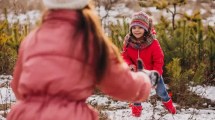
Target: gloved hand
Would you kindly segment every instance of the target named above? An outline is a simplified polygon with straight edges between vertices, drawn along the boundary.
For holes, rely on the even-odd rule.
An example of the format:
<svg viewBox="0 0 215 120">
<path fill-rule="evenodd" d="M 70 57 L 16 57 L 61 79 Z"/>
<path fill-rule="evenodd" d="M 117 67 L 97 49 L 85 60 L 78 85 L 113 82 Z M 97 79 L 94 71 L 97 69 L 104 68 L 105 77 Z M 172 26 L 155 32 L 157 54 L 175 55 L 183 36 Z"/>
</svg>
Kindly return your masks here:
<svg viewBox="0 0 215 120">
<path fill-rule="evenodd" d="M 132 71 L 136 71 L 137 69 L 135 65 L 134 64 L 130 64 L 132 65 L 129 65 L 130 70 Z"/>
<path fill-rule="evenodd" d="M 156 88 L 156 86 L 160 79 L 160 77 L 159 73 L 155 70 L 147 70 L 143 69 L 145 70 L 141 70 L 148 75 L 150 79 L 151 83 L 152 86 Z"/>
<path fill-rule="evenodd" d="M 160 79 L 160 77 L 159 73 L 155 70 L 148 70 L 144 69 L 143 64 L 143 63 L 142 59 L 138 58 L 137 61 L 137 71 L 143 71 L 147 76 L 148 74 L 148 76 L 150 79 L 152 87 L 156 88 L 156 86 Z"/>
</svg>

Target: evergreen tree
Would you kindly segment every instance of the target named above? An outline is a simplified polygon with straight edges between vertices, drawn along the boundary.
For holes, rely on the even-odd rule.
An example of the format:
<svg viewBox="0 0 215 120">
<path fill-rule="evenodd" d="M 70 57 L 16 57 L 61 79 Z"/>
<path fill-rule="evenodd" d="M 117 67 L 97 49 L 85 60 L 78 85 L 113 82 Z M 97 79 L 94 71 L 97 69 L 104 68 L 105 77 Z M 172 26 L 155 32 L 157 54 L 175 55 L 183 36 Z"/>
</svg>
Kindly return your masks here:
<svg viewBox="0 0 215 120">
<path fill-rule="evenodd" d="M 183 5 L 187 3 L 187 0 L 139 0 L 139 5 L 143 7 L 151 7 L 153 6 L 160 10 L 166 9 L 165 10 L 169 13 L 171 13 L 172 17 L 172 27 L 174 31 L 176 29 L 175 20 L 175 16 L 178 14 L 184 15 L 182 14 L 177 12 L 177 6 L 179 6 Z M 171 6 L 173 6 L 173 10 L 170 9 Z"/>
</svg>

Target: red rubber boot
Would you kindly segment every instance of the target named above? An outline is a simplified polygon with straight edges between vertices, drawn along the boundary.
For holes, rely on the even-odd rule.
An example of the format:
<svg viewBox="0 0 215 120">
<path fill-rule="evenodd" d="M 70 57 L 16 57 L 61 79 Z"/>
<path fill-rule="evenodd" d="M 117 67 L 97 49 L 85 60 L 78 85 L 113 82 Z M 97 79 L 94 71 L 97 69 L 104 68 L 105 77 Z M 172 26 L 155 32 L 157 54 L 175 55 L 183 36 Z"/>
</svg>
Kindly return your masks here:
<svg viewBox="0 0 215 120">
<path fill-rule="evenodd" d="M 131 109 L 132 107 L 132 115 L 136 117 L 140 117 L 142 110 L 142 106 L 141 105 L 135 106 L 137 105 L 132 105 Z"/>
<path fill-rule="evenodd" d="M 176 114 L 176 108 L 173 106 L 172 99 L 168 100 L 170 101 L 164 102 L 163 103 L 165 107 L 169 112 L 169 113 L 174 114 Z"/>
</svg>

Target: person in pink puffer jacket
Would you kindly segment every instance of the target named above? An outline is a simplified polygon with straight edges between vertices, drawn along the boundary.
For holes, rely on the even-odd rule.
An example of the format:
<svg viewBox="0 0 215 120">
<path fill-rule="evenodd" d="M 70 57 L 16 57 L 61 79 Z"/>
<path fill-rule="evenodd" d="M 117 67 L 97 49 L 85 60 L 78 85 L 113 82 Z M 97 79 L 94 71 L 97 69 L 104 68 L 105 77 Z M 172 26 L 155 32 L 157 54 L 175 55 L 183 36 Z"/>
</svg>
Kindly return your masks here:
<svg viewBox="0 0 215 120">
<path fill-rule="evenodd" d="M 12 90 L 14 91 L 17 101 L 7 116 L 7 120 L 98 120 L 98 113 L 90 106 L 86 103 L 86 99 L 93 94 L 93 92 L 96 87 L 100 89 L 103 93 L 113 97 L 114 99 L 126 101 L 143 101 L 147 99 L 149 95 L 151 87 L 150 79 L 144 72 L 131 72 L 127 64 L 122 60 L 116 47 L 111 43 L 109 41 L 102 31 L 99 19 L 90 5 L 88 0 L 57 0 L 43 0 L 44 4 L 49 10 L 43 16 L 41 25 L 30 33 L 22 42 L 19 49 L 19 55 L 15 67 L 11 84 Z"/>
</svg>

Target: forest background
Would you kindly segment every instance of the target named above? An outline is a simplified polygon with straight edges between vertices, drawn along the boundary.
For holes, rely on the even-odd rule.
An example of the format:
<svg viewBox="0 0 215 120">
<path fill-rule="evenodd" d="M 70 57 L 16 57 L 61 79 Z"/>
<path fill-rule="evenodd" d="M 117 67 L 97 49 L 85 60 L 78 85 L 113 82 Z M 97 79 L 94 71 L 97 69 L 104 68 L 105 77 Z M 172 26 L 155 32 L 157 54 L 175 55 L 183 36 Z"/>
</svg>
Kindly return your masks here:
<svg viewBox="0 0 215 120">
<path fill-rule="evenodd" d="M 153 19 L 157 33 L 157 38 L 160 43 L 165 55 L 164 77 L 165 81 L 169 86 L 169 90 L 173 95 L 173 101 L 183 106 L 196 107 L 196 108 L 207 107 L 202 104 L 206 102 L 213 106 L 215 105 L 214 101 L 196 96 L 196 95 L 189 91 L 189 86 L 206 85 L 215 86 L 215 0 L 94 0 L 96 7 L 96 9 L 101 19 L 104 30 L 107 34 L 112 42 L 121 50 L 124 37 L 128 32 L 130 18 L 133 12 L 143 10 L 149 14 L 150 14 Z M 0 74 L 7 75 L 12 75 L 14 65 L 16 61 L 20 43 L 23 39 L 34 27 L 40 23 L 40 16 L 44 10 L 41 1 L 27 0 L 0 0 Z M 15 15 L 25 14 L 33 10 L 39 11 L 39 15 L 32 22 L 29 17 L 26 18 L 24 23 L 18 19 L 16 20 L 12 20 L 8 17 L 11 12 Z M 189 100 L 185 99 L 189 97 Z"/>
</svg>

